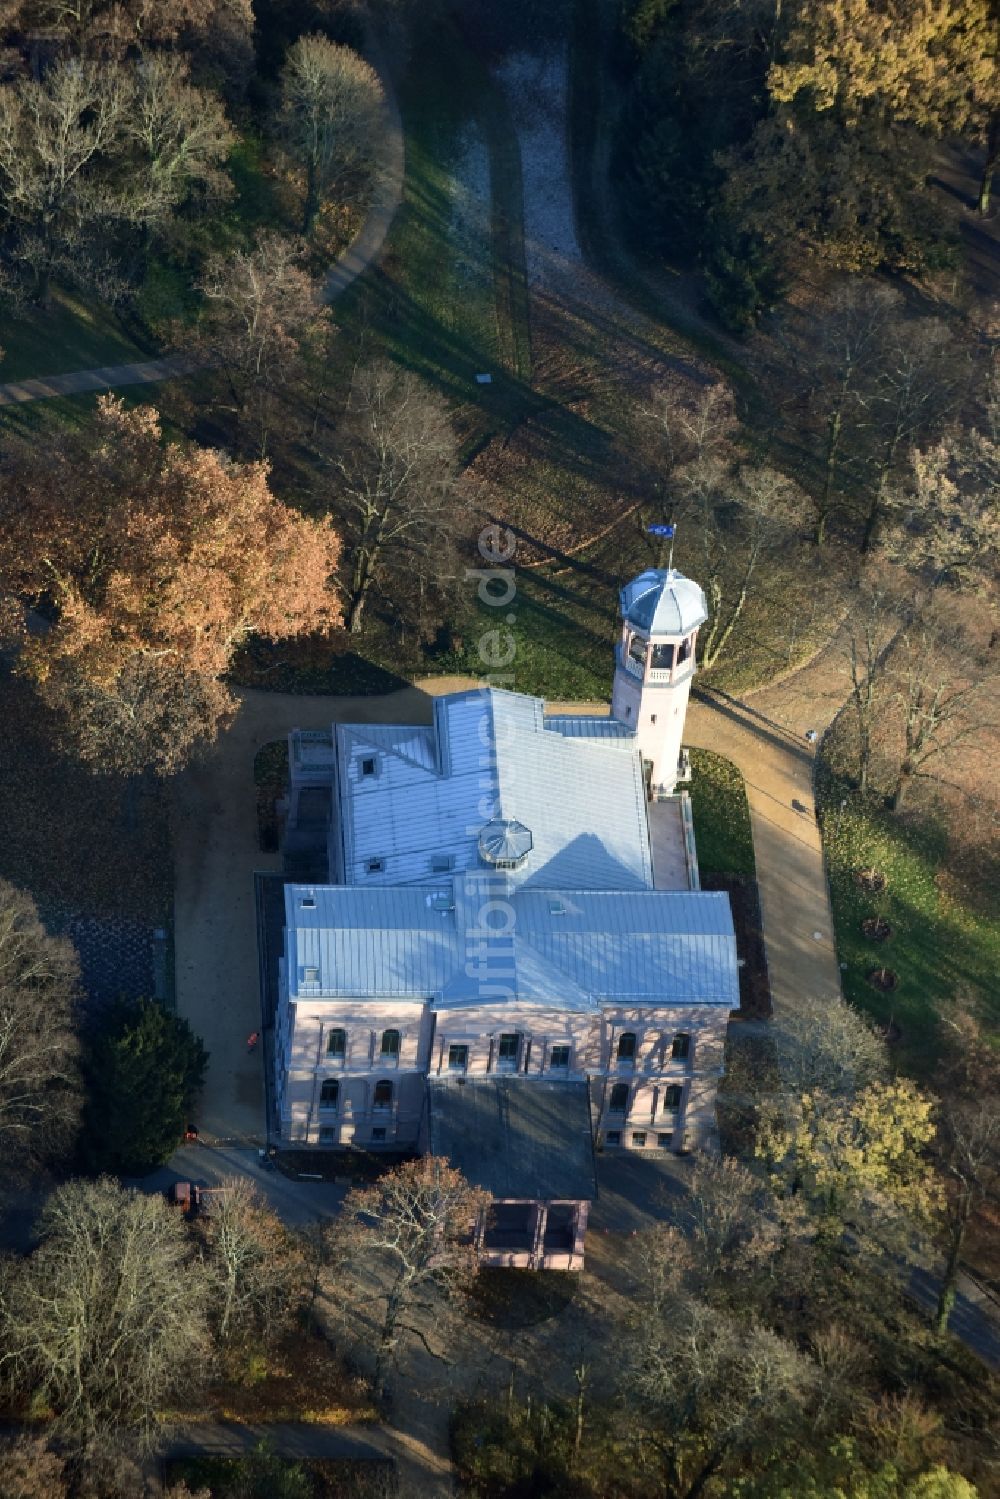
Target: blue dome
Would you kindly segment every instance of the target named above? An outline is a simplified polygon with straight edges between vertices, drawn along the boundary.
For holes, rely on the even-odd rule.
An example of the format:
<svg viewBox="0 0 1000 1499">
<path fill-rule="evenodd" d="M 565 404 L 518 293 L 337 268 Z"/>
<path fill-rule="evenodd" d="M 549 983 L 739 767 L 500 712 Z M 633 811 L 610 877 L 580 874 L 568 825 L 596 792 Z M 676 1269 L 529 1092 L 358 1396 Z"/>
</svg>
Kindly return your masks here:
<svg viewBox="0 0 1000 1499">
<path fill-rule="evenodd" d="M 626 621 L 649 636 L 660 635 L 686 635 L 699 626 L 708 618 L 707 604 L 701 587 L 675 570 L 650 569 L 632 580 L 621 592 L 621 611 Z"/>
</svg>

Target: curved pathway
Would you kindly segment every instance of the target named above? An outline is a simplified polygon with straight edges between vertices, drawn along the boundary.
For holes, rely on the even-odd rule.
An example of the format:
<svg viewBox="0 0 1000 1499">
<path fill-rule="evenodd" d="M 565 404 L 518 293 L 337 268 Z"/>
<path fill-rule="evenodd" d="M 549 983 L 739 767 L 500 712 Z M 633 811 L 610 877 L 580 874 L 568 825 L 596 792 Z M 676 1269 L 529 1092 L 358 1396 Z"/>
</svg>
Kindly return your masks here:
<svg viewBox="0 0 1000 1499">
<path fill-rule="evenodd" d="M 382 80 L 385 92 L 386 133 L 385 158 L 377 180 L 373 202 L 357 237 L 338 257 L 323 282 L 322 296 L 328 302 L 333 302 L 376 261 L 380 255 L 402 197 L 405 174 L 405 138 L 398 104 L 386 61 L 376 40 L 370 33 L 365 49 Z M 183 354 L 156 359 L 34 378 L 0 384 L 0 407 L 167 380 L 191 373 L 198 364 Z"/>
</svg>

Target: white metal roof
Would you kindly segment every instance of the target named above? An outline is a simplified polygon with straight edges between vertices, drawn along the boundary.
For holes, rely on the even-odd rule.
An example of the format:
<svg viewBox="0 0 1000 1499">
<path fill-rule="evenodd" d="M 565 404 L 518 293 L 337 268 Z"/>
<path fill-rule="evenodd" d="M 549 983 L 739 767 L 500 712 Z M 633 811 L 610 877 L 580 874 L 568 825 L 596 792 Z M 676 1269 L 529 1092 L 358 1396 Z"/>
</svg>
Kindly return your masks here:
<svg viewBox="0 0 1000 1499">
<path fill-rule="evenodd" d="M 704 592 L 699 585 L 675 570 L 651 569 L 632 580 L 621 592 L 621 611 L 627 621 L 648 635 L 684 635 L 702 624 L 709 616 Z"/>
<path fill-rule="evenodd" d="M 737 1008 L 739 1001 L 735 939 L 728 897 L 722 892 L 507 890 L 498 878 L 472 876 L 437 882 L 437 887 L 286 887 L 286 955 L 291 997 L 432 1000 L 436 1008 L 462 1008 L 485 1003 L 541 1005 L 564 1010 L 595 1011 L 605 1004 L 707 1004 Z M 495 926 L 490 900 L 497 900 L 508 914 Z"/>
<path fill-rule="evenodd" d="M 588 889 L 643 889 L 653 884 L 644 783 L 636 740 L 618 736 L 578 737 L 548 726 L 540 699 L 490 688 L 436 698 L 432 729 L 339 724 L 336 729 L 339 812 L 346 881 L 355 885 L 433 883 L 444 861 L 457 871 L 480 867 L 478 839 L 484 825 L 495 819 L 518 822 L 531 832 L 531 851 L 523 865 L 509 876 L 515 884 Z"/>
</svg>

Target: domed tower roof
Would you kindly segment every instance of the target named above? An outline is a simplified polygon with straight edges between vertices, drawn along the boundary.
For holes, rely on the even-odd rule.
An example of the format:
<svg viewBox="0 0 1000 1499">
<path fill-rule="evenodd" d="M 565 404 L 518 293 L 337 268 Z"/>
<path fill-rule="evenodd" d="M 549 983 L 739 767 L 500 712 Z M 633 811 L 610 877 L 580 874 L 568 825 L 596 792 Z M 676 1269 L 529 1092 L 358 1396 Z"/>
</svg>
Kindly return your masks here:
<svg viewBox="0 0 1000 1499">
<path fill-rule="evenodd" d="M 621 592 L 621 608 L 624 620 L 648 635 L 685 635 L 706 621 L 708 612 L 704 593 L 698 584 L 674 570 L 650 569 L 632 580 Z"/>
</svg>

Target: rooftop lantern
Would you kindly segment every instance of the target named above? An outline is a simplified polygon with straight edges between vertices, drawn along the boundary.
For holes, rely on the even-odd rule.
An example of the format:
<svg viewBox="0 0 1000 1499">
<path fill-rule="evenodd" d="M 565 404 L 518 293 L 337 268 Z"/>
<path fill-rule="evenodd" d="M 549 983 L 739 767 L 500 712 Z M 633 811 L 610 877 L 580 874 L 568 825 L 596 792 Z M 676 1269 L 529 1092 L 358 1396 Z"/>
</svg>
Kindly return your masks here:
<svg viewBox="0 0 1000 1499">
<path fill-rule="evenodd" d="M 479 853 L 483 862 L 499 870 L 517 870 L 524 865 L 533 846 L 532 834 L 529 829 L 517 820 L 497 818 L 486 823 L 480 833 L 478 843 Z"/>
</svg>

